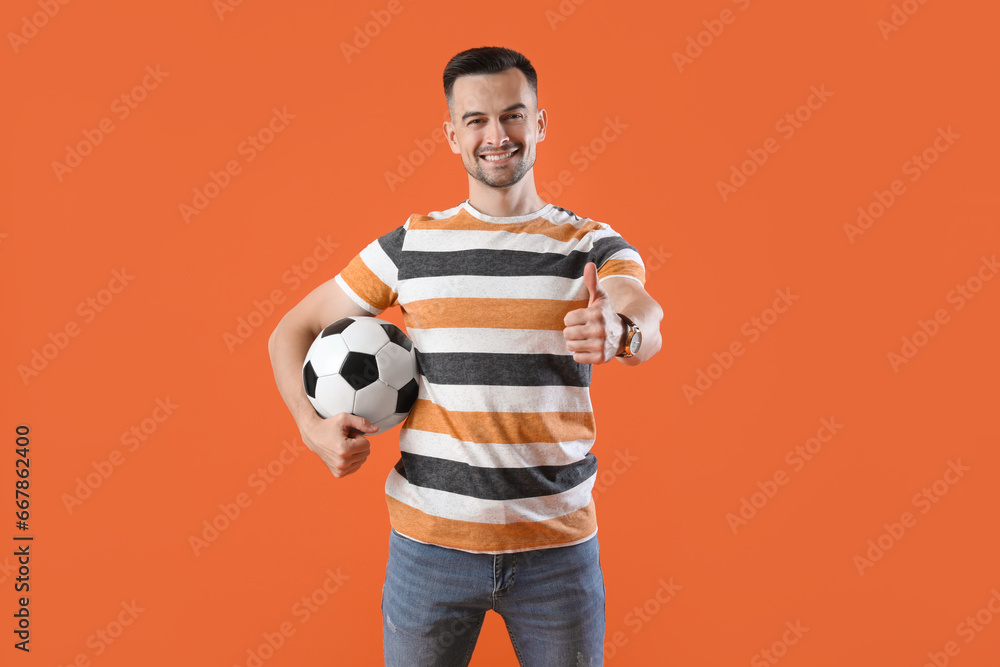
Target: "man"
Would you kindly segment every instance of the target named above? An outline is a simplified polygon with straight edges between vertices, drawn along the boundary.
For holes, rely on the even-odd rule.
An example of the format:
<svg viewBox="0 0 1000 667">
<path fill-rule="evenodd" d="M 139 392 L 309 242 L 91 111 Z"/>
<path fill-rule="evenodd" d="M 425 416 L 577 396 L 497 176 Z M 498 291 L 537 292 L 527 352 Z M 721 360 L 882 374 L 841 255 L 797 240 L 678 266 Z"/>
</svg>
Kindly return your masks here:
<svg viewBox="0 0 1000 667">
<path fill-rule="evenodd" d="M 391 525 L 388 564 L 382 598 L 385 665 L 468 665 L 487 610 L 501 614 L 522 666 L 601 665 L 605 623 L 604 590 L 592 489 L 597 472 L 597 459 L 590 451 L 596 433 L 589 393 L 592 366 L 616 359 L 629 366 L 648 360 L 660 348 L 661 307 L 643 290 L 644 270 L 639 254 L 608 226 L 544 202 L 536 193 L 533 172 L 537 143 L 545 139 L 547 113 L 538 107 L 536 73 L 527 58 L 509 49 L 485 46 L 455 55 L 443 73 L 450 120 L 443 125 L 452 152 L 460 155 L 469 177 L 469 198 L 454 208 L 409 217 L 405 224 L 373 241 L 333 279 L 316 288 L 282 318 L 268 342 L 277 385 L 307 444 L 339 478 L 358 471 L 371 452 L 366 435 L 377 430 L 363 418 L 345 413 L 323 420 L 314 412 L 303 391 L 300 370 L 309 344 L 326 325 L 343 317 L 373 315 L 398 304 L 417 352 L 421 375 L 418 400 L 399 432 L 401 457 L 385 483 Z"/>
</svg>

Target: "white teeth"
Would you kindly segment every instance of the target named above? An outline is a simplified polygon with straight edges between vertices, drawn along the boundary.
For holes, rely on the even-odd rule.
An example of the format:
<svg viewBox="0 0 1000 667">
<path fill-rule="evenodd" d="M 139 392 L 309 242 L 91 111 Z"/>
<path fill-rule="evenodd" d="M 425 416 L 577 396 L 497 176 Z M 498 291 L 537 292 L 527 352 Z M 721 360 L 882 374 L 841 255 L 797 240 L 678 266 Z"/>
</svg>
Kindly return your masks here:
<svg viewBox="0 0 1000 667">
<path fill-rule="evenodd" d="M 505 159 L 513 155 L 514 151 L 501 155 L 494 156 L 488 155 L 483 156 L 485 160 L 492 161 L 497 161 Z"/>
</svg>

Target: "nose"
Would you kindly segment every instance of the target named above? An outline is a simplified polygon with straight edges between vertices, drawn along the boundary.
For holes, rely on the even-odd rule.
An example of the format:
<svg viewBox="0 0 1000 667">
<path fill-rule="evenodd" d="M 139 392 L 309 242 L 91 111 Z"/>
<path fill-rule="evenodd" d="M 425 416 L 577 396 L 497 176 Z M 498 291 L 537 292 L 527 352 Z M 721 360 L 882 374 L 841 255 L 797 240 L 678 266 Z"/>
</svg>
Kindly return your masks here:
<svg viewBox="0 0 1000 667">
<path fill-rule="evenodd" d="M 498 118 L 495 118 L 490 120 L 484 134 L 484 143 L 494 147 L 498 147 L 509 141 L 505 128 Z"/>
</svg>

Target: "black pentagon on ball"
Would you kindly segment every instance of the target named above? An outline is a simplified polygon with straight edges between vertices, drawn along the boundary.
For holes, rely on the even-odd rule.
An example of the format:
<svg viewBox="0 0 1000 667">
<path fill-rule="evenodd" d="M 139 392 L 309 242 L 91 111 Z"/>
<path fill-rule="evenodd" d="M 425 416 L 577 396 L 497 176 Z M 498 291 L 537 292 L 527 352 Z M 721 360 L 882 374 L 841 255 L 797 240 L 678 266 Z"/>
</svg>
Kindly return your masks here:
<svg viewBox="0 0 1000 667">
<path fill-rule="evenodd" d="M 411 350 L 412 344 L 408 337 L 397 327 L 390 323 L 383 323 L 381 326 L 388 336 L 390 341 L 409 351 Z"/>
<path fill-rule="evenodd" d="M 416 379 L 412 379 L 398 391 L 395 413 L 406 413 L 411 410 L 417 398 L 418 392 L 418 384 Z"/>
<path fill-rule="evenodd" d="M 355 390 L 360 390 L 380 378 L 376 359 L 374 355 L 356 352 L 349 352 L 345 358 L 339 373 Z"/>
<path fill-rule="evenodd" d="M 341 333 L 351 324 L 355 321 L 351 318 L 342 318 L 323 329 L 320 338 Z"/>
<path fill-rule="evenodd" d="M 316 392 L 317 375 L 310 361 L 308 361 L 303 368 L 303 381 L 306 393 L 311 398 L 316 398 L 315 390 Z"/>
</svg>

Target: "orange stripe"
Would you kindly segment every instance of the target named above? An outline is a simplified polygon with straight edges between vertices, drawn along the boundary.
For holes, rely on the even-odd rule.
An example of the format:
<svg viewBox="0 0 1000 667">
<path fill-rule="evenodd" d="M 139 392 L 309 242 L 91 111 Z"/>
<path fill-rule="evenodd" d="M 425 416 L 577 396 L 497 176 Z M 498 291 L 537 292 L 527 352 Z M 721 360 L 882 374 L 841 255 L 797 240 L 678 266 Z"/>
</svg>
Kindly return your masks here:
<svg viewBox="0 0 1000 667">
<path fill-rule="evenodd" d="M 588 299 L 569 301 L 546 299 L 481 298 L 453 297 L 447 298 L 424 299 L 407 303 L 404 314 L 404 323 L 409 327 L 422 329 L 467 327 L 472 328 L 550 330 L 560 331 L 565 328 L 563 317 L 572 310 L 587 307 Z"/>
<path fill-rule="evenodd" d="M 424 542 L 473 551 L 499 551 L 551 547 L 571 543 L 582 539 L 593 533 L 597 527 L 594 499 L 585 507 L 556 518 L 535 522 L 521 522 L 505 524 L 489 524 L 449 519 L 430 515 L 386 495 L 391 524 L 398 532 Z"/>
<path fill-rule="evenodd" d="M 613 259 L 605 262 L 601 267 L 598 273 L 599 279 L 619 275 L 630 276 L 638 279 L 644 286 L 645 282 L 645 272 L 642 266 L 637 262 L 633 260 Z"/>
<path fill-rule="evenodd" d="M 407 419 L 406 427 L 418 430 L 446 434 L 465 442 L 509 444 L 552 442 L 564 442 L 595 439 L 596 427 L 593 412 L 496 412 L 450 411 L 426 399 L 418 399 Z"/>
<path fill-rule="evenodd" d="M 590 233 L 601 229 L 601 225 L 593 221 L 587 222 L 579 228 L 569 223 L 556 224 L 544 218 L 537 218 L 528 221 L 515 223 L 490 223 L 478 219 L 463 210 L 454 217 L 440 220 L 423 216 L 415 216 L 410 219 L 408 230 L 446 230 L 483 231 L 502 231 L 510 233 L 524 233 L 544 235 L 558 241 L 580 240 Z"/>
<path fill-rule="evenodd" d="M 397 294 L 376 275 L 368 267 L 359 256 L 355 256 L 341 272 L 341 277 L 354 292 L 371 305 L 379 309 L 386 309 L 396 304 Z"/>
</svg>

